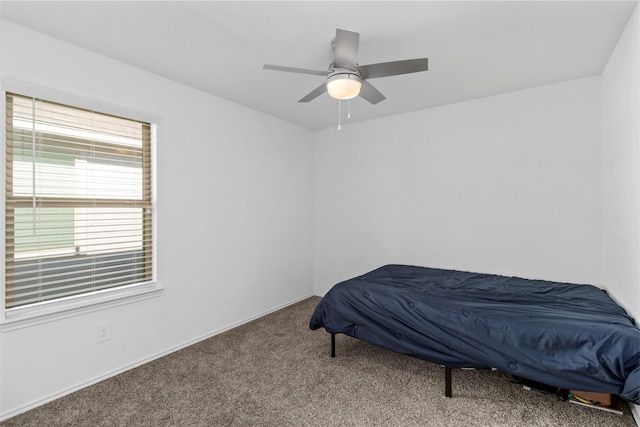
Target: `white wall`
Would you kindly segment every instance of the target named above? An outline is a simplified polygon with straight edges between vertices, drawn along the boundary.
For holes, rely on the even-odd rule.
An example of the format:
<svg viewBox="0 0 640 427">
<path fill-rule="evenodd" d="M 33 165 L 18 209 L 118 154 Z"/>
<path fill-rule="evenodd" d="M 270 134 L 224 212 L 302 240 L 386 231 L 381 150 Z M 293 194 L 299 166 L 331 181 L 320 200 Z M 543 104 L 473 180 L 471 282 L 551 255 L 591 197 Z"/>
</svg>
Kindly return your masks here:
<svg viewBox="0 0 640 427">
<path fill-rule="evenodd" d="M 603 283 L 613 296 L 640 322 L 640 70 L 639 62 L 640 52 L 640 11 L 637 6 L 601 76 L 602 82 L 602 207 L 603 229 Z"/>
<path fill-rule="evenodd" d="M 599 80 L 597 76 L 387 118 L 319 131 L 314 134 L 314 228 L 314 284 L 316 292 L 323 294 L 339 279 L 355 276 L 387 263 L 400 263 L 575 282 L 600 283 L 600 129 Z"/>
<path fill-rule="evenodd" d="M 0 77 L 16 79 L 97 100 L 159 115 L 162 119 L 158 131 L 158 278 L 165 288 L 160 297 L 40 325 L 1 333 L 0 357 L 0 417 L 5 418 L 36 404 L 172 349 L 311 294 L 312 290 L 312 174 L 312 152 L 310 131 L 220 99 L 3 21 L 0 36 Z M 102 321 L 112 321 L 112 340 L 96 344 L 95 327 Z"/>
<path fill-rule="evenodd" d="M 601 76 L 602 86 L 602 210 L 603 252 L 602 265 L 604 286 L 618 303 L 627 309 L 640 325 L 640 8 L 637 6 L 614 50 Z M 635 421 L 640 424 L 640 405 L 631 405 Z"/>
</svg>

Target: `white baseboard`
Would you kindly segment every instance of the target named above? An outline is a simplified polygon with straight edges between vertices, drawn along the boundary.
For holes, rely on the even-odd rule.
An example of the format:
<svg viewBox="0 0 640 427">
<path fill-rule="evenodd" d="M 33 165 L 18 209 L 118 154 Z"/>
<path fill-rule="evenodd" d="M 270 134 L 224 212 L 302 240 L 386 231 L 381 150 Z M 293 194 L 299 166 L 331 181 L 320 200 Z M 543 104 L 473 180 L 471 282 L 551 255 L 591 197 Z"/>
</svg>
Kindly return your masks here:
<svg viewBox="0 0 640 427">
<path fill-rule="evenodd" d="M 629 403 L 629 406 L 634 419 L 637 425 L 640 426 L 640 405 L 636 405 L 632 403 Z"/>
<path fill-rule="evenodd" d="M 188 341 L 155 354 L 88 380 L 67 388 L 41 399 L 33 401 L 16 409 L 0 414 L 0 422 L 33 409 L 77 391 L 90 386 L 147 363 L 222 333 L 294 304 L 316 295 L 312 294 L 308 294 L 255 315 L 231 324 L 202 336 Z"/>
</svg>

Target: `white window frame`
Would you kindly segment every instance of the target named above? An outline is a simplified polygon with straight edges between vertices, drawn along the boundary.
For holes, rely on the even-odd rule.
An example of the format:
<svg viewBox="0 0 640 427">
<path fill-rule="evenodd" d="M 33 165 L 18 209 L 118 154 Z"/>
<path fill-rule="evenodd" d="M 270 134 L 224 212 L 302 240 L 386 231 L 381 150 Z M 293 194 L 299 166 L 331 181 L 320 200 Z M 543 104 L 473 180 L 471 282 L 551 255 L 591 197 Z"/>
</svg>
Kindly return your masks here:
<svg viewBox="0 0 640 427">
<path fill-rule="evenodd" d="M 152 231 L 152 282 L 129 285 L 25 306 L 8 309 L 4 308 L 6 292 L 5 274 L 2 275 L 2 290 L 0 297 L 0 332 L 18 329 L 107 308 L 135 302 L 155 297 L 161 294 L 163 287 L 157 279 L 157 181 L 156 162 L 157 146 L 157 127 L 160 122 L 160 117 L 154 114 L 142 112 L 94 100 L 12 79 L 4 79 L 0 81 L 1 96 L 0 107 L 4 116 L 5 110 L 6 91 L 90 110 L 146 122 L 151 124 L 151 167 Z M 0 201 L 4 219 L 0 225 L 0 231 L 5 247 L 6 199 L 5 185 L 2 185 Z M 0 160 L 2 167 L 3 183 L 6 176 L 5 163 L 5 151 L 3 148 Z M 1 134 L 4 148 L 6 144 L 5 119 L 2 119 Z M 3 250 L 0 261 L 5 266 L 5 254 Z"/>
</svg>

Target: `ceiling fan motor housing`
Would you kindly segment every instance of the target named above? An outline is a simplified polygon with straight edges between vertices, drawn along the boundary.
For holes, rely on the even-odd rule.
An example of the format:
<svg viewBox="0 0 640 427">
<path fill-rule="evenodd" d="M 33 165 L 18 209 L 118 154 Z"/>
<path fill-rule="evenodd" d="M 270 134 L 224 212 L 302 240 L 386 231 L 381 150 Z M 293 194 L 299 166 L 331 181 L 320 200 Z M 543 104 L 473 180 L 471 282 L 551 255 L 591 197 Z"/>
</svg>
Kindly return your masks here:
<svg viewBox="0 0 640 427">
<path fill-rule="evenodd" d="M 332 79 L 343 78 L 347 78 L 356 80 L 361 83 L 362 82 L 362 78 L 360 74 L 357 69 L 352 69 L 348 68 L 340 67 L 333 65 L 330 70 L 327 81 L 331 81 Z"/>
</svg>

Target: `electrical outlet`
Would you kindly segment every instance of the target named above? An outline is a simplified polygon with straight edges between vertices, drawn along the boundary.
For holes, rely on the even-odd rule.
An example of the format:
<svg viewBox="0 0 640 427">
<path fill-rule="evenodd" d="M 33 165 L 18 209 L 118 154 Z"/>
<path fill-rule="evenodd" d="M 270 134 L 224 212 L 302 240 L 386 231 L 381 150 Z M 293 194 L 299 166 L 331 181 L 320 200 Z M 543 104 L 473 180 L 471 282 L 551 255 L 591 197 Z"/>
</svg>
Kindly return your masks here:
<svg viewBox="0 0 640 427">
<path fill-rule="evenodd" d="M 105 322 L 98 324 L 96 327 L 96 337 L 97 343 L 100 343 L 111 339 L 111 322 Z"/>
</svg>

